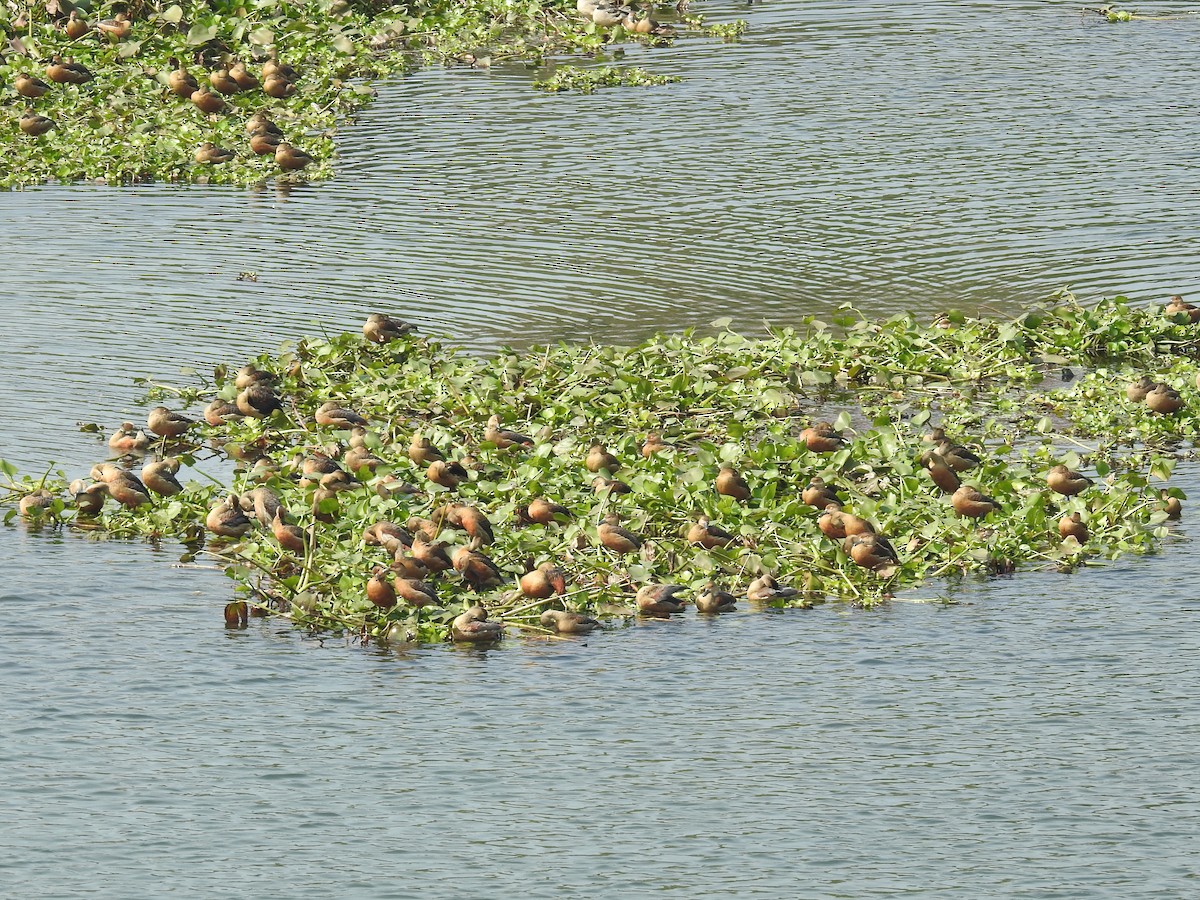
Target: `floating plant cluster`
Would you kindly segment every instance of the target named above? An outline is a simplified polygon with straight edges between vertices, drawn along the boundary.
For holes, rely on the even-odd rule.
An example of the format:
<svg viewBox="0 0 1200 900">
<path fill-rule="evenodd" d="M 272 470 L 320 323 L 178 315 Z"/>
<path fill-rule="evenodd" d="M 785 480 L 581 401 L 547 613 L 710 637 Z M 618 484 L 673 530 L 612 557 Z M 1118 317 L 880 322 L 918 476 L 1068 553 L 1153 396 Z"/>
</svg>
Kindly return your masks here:
<svg viewBox="0 0 1200 900">
<path fill-rule="evenodd" d="M 486 67 L 497 61 L 520 60 L 533 66 L 572 53 L 600 54 L 618 42 L 671 43 L 675 28 L 652 19 L 655 3 L 575 9 L 564 0 L 533 0 L 518 4 L 488 0 L 438 0 L 392 4 L 343 0 L 182 0 L 176 3 L 3 0 L 0 5 L 0 96 L 8 103 L 0 118 L 0 188 L 84 178 L 123 183 L 156 179 L 251 184 L 276 176 L 319 178 L 332 174 L 334 127 L 375 94 L 365 82 L 424 63 Z M 657 84 L 664 79 L 633 69 L 634 75 L 605 76 L 604 83 Z M 725 35 L 697 22 L 699 32 Z"/>
<path fill-rule="evenodd" d="M 218 559 L 244 595 L 225 609 L 232 626 L 251 614 L 280 615 L 311 629 L 348 631 L 372 641 L 495 640 L 511 628 L 579 633 L 631 615 L 719 614 L 748 603 L 804 607 L 831 597 L 871 606 L 914 582 L 1042 567 L 1067 571 L 1090 560 L 1156 549 L 1182 511 L 1182 492 L 1163 488 L 1179 456 L 1194 453 L 1200 398 L 1196 382 L 1200 312 L 1176 297 L 1167 308 L 1132 307 L 1123 297 L 1088 308 L 1064 294 L 1055 305 L 1006 322 L 949 314 L 926 326 L 907 315 L 876 322 L 844 307 L 829 325 L 816 320 L 753 340 L 716 323 L 717 333 L 660 336 L 634 347 L 558 345 L 479 358 L 458 353 L 383 314 L 372 316 L 361 333 L 303 341 L 191 387 L 150 386 L 151 398 L 172 403 L 152 409 L 144 429 L 127 422 L 109 437 L 110 458 L 76 480 L 61 472 L 25 479 L 3 462 L 11 519 L 99 534 L 179 541 L 188 559 Z M 228 484 L 187 477 L 203 456 L 231 460 Z"/>
</svg>

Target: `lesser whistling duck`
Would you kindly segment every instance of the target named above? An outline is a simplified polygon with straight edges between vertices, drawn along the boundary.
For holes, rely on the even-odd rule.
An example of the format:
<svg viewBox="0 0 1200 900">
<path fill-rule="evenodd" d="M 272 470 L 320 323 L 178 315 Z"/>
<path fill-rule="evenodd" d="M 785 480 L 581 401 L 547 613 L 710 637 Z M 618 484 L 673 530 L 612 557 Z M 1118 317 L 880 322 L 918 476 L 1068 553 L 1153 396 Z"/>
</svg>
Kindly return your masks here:
<svg viewBox="0 0 1200 900">
<path fill-rule="evenodd" d="M 715 482 L 715 488 L 718 494 L 731 497 L 740 502 L 744 502 L 750 498 L 751 492 L 749 485 L 741 475 L 732 468 L 727 466 L 721 468 Z"/>
<path fill-rule="evenodd" d="M 682 612 L 686 606 L 686 602 L 678 596 L 687 589 L 683 586 L 672 584 L 647 584 L 640 588 L 636 595 L 635 602 L 639 613 L 654 616 L 667 616 L 673 613 Z"/>
<path fill-rule="evenodd" d="M 492 622 L 487 620 L 488 613 L 484 607 L 475 605 L 454 619 L 451 626 L 451 635 L 455 641 L 468 642 L 488 642 L 500 639 L 503 635 L 504 626 L 498 622 Z"/>
<path fill-rule="evenodd" d="M 596 619 L 576 612 L 560 610 L 548 609 L 541 613 L 539 621 L 542 626 L 561 634 L 586 634 L 600 627 L 601 623 Z"/>
</svg>

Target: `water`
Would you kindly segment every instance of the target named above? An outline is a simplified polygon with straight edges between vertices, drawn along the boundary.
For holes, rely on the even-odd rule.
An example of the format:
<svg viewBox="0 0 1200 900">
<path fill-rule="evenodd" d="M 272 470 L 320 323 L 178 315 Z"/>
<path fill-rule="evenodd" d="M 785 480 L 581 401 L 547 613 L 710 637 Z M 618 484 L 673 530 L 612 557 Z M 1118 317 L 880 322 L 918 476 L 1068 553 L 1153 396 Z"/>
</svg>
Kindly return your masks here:
<svg viewBox="0 0 1200 900">
<path fill-rule="evenodd" d="M 1138 897 L 1191 895 L 1194 885 L 1196 675 L 1194 560 L 1187 548 L 1078 574 L 971 583 L 956 591 L 958 607 L 900 603 L 872 614 L 843 608 L 642 624 L 576 641 L 513 640 L 498 650 L 363 651 L 265 622 L 235 633 L 219 626 L 229 584 L 215 571 L 172 568 L 173 551 L 0 528 L 2 735 L 0 739 L 0 893 L 9 896 L 205 894 L 243 896 L 677 895 Z M 524 69 L 425 71 L 389 86 L 344 137 L 341 178 L 286 195 L 220 189 L 56 187 L 0 196 L 7 265 L 0 272 L 0 455 L 31 471 L 52 458 L 76 475 L 105 454 L 74 422 L 142 418 L 131 375 L 180 380 L 177 367 L 232 362 L 320 328 L 357 327 L 368 312 L 386 309 L 476 349 L 557 339 L 629 340 L 730 315 L 744 328 L 795 321 L 851 301 L 874 313 L 962 308 L 1010 313 L 1068 283 L 1083 297 L 1122 292 L 1147 301 L 1194 291 L 1200 275 L 1194 134 L 1197 18 L 1109 27 L 1062 3 L 863 3 L 698 4 L 714 20 L 746 17 L 752 30 L 737 46 L 693 40 L 634 61 L 687 79 L 669 88 L 548 97 L 529 91 Z"/>
</svg>

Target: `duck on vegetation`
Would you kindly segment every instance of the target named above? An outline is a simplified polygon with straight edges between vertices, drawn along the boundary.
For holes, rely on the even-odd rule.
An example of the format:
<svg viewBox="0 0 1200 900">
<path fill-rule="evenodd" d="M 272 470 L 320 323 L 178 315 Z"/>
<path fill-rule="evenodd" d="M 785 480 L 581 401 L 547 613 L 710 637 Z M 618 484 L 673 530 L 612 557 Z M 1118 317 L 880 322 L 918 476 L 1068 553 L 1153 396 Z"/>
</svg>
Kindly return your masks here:
<svg viewBox="0 0 1200 900">
<path fill-rule="evenodd" d="M 210 532 L 221 537 L 234 538 L 239 538 L 243 536 L 250 530 L 252 523 L 241 508 L 238 494 L 229 494 L 226 498 L 211 509 L 206 518 L 206 526 Z"/>
<path fill-rule="evenodd" d="M 56 127 L 55 121 L 48 117 L 40 115 L 32 109 L 26 109 L 18 120 L 19 129 L 26 135 L 34 137 L 42 136 Z"/>
<path fill-rule="evenodd" d="M 37 99 L 42 97 L 51 87 L 40 79 L 25 72 L 20 72 L 14 77 L 13 84 L 14 90 L 20 95 L 29 99 Z"/>
<path fill-rule="evenodd" d="M 740 502 L 744 502 L 750 499 L 751 495 L 750 487 L 742 476 L 729 466 L 721 468 L 715 482 L 715 488 L 718 494 L 731 497 Z"/>
<path fill-rule="evenodd" d="M 411 324 L 384 314 L 377 313 L 369 316 L 362 330 L 365 339 L 371 342 L 380 344 L 398 340 L 415 331 L 415 326 Z"/>
<path fill-rule="evenodd" d="M 275 164 L 285 171 L 298 171 L 303 169 L 314 161 L 309 154 L 287 142 L 280 142 L 275 151 Z"/>
<path fill-rule="evenodd" d="M 1056 465 L 1047 472 L 1046 479 L 1048 485 L 1053 491 L 1066 496 L 1075 496 L 1082 492 L 1092 485 L 1092 480 L 1077 472 L 1069 469 L 1064 465 Z"/>
<path fill-rule="evenodd" d="M 498 415 L 492 415 L 487 421 L 484 432 L 483 439 L 501 449 L 505 449 L 515 446 L 531 447 L 534 443 L 533 438 L 515 431 L 500 428 L 500 419 Z"/>
</svg>

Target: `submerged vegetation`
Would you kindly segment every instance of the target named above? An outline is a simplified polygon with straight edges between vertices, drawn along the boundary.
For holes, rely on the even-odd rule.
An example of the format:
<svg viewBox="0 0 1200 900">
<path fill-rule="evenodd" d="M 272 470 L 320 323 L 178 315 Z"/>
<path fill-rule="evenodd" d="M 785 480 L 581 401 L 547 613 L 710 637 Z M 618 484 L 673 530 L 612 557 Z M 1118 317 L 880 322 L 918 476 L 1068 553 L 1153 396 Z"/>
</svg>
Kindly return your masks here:
<svg viewBox="0 0 1200 900">
<path fill-rule="evenodd" d="M 394 4 L 369 0 L 181 0 L 171 3 L 42 0 L 32 3 L 0 1 L 0 93 L 7 102 L 0 124 L 0 189 L 55 180 L 97 179 L 116 184 L 158 179 L 251 184 L 273 176 L 320 178 L 332 174 L 334 128 L 375 93 L 365 81 L 404 71 L 420 63 L 482 67 L 516 59 L 534 66 L 569 54 L 599 55 L 612 44 L 635 41 L 653 45 L 670 44 L 677 31 L 671 23 L 658 23 L 653 1 L 635 8 L 583 0 L 571 5 L 564 0 L 414 0 Z M 617 75 L 576 75 L 577 83 L 648 84 L 674 80 L 633 69 Z"/>
<path fill-rule="evenodd" d="M 233 626 L 252 613 L 286 616 L 305 628 L 349 630 L 367 640 L 495 640 L 507 625 L 546 631 L 585 633 L 607 617 L 674 614 L 689 605 L 706 614 L 728 612 L 744 601 L 802 607 L 832 596 L 868 606 L 885 600 L 900 586 L 976 573 L 997 574 L 1047 567 L 1066 571 L 1092 560 L 1155 549 L 1181 511 L 1182 492 L 1163 488 L 1179 455 L 1194 453 L 1200 399 L 1195 380 L 1200 347 L 1200 311 L 1177 299 L 1166 308 L 1135 308 L 1121 297 L 1087 309 L 1065 294 L 1051 306 L 1005 322 L 948 314 L 925 326 L 908 315 L 875 322 L 846 306 L 833 319 L 750 339 L 717 322 L 717 333 L 659 336 L 635 347 L 559 345 L 480 358 L 462 355 L 384 315 L 372 316 L 360 334 L 305 340 L 189 387 L 151 386 L 151 397 L 184 408 L 204 405 L 204 420 L 160 406 L 151 411 L 145 431 L 127 423 L 110 437 L 111 459 L 69 485 L 63 472 L 25 479 L 1 461 L 13 518 L 94 533 L 183 542 L 188 560 L 204 555 L 219 560 L 244 595 L 225 610 Z M 234 463 L 228 485 L 184 474 L 213 454 Z"/>
</svg>

